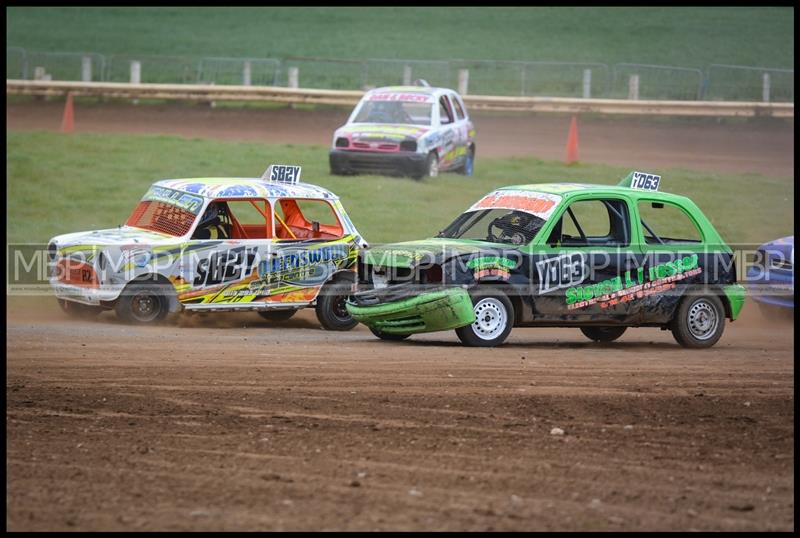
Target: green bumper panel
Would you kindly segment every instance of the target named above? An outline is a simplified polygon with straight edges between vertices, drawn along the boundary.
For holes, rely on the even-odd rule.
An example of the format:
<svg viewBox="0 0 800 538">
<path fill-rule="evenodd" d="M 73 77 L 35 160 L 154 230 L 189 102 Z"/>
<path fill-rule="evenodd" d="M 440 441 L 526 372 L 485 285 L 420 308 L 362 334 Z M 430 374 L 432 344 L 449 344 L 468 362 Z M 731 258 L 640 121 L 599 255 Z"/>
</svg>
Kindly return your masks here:
<svg viewBox="0 0 800 538">
<path fill-rule="evenodd" d="M 744 304 L 746 292 L 745 287 L 739 284 L 734 284 L 723 286 L 723 290 L 728 300 L 731 314 L 731 320 L 735 320 L 738 316 Z"/>
<path fill-rule="evenodd" d="M 457 328 L 471 324 L 476 320 L 470 295 L 464 288 L 448 288 L 447 289 L 423 294 L 410 298 L 388 303 L 366 306 L 359 306 L 348 302 L 346 306 L 347 310 L 353 318 L 373 329 L 390 334 L 410 334 L 439 331 Z"/>
</svg>

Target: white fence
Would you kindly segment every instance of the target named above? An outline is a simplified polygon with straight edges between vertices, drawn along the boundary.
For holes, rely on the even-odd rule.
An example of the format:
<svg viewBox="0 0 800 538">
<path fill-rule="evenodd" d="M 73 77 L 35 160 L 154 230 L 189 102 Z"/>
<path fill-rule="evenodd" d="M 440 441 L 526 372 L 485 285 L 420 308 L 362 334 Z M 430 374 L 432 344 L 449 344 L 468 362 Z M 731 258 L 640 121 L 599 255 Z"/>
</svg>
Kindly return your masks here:
<svg viewBox="0 0 800 538">
<path fill-rule="evenodd" d="M 483 95 L 567 97 L 586 98 L 622 98 L 660 100 L 700 100 L 794 102 L 794 70 L 713 64 L 704 70 L 683 67 L 626 63 L 616 64 L 532 61 L 364 59 L 338 59 L 311 57 L 267 58 L 232 58 L 129 55 L 104 55 L 93 53 L 60 53 L 30 52 L 17 47 L 7 47 L 7 79 L 37 79 L 116 82 L 130 82 L 131 62 L 139 62 L 141 82 L 191 84 L 292 86 L 296 87 L 343 90 L 363 90 L 373 87 L 404 84 L 423 78 L 433 85 L 456 88 L 466 86 L 464 93 Z"/>
<path fill-rule="evenodd" d="M 62 97 L 70 93 L 77 96 L 89 96 L 130 99 L 168 99 L 206 101 L 264 101 L 300 104 L 304 103 L 342 105 L 353 106 L 363 95 L 362 91 L 254 86 L 195 85 L 191 84 L 146 84 L 46 81 L 7 80 L 7 95 L 28 95 Z M 470 109 L 545 112 L 623 114 L 685 116 L 738 117 L 764 116 L 786 118 L 794 118 L 794 103 L 675 101 L 660 101 L 616 99 L 552 98 L 466 95 L 465 100 Z"/>
</svg>

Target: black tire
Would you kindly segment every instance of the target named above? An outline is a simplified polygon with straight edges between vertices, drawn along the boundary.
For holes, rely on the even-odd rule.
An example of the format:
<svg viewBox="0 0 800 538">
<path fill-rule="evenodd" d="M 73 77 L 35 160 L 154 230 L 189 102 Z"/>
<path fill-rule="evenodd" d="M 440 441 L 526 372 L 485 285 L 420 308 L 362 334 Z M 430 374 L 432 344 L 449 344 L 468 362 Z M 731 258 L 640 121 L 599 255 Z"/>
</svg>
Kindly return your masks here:
<svg viewBox="0 0 800 538">
<path fill-rule="evenodd" d="M 163 320 L 168 314 L 169 302 L 169 286 L 154 282 L 133 282 L 124 289 L 115 306 L 115 310 L 119 318 L 125 322 L 144 325 L 157 323 Z"/>
<path fill-rule="evenodd" d="M 317 317 L 322 326 L 327 330 L 340 331 L 345 331 L 353 329 L 358 323 L 347 311 L 345 305 L 347 299 L 351 294 L 352 283 L 342 279 L 329 282 L 323 286 L 317 299 L 317 303 L 315 309 Z"/>
<path fill-rule="evenodd" d="M 627 327 L 609 326 L 611 327 L 581 327 L 580 330 L 588 339 L 598 342 L 611 342 L 618 339 L 626 331 Z"/>
<path fill-rule="evenodd" d="M 437 177 L 439 174 L 439 166 L 438 157 L 435 152 L 430 152 L 427 157 L 425 163 L 424 168 L 421 173 L 414 176 L 414 179 L 420 180 L 426 177 Z"/>
<path fill-rule="evenodd" d="M 725 324 L 725 313 L 723 305 L 718 296 L 709 294 L 705 295 L 689 294 L 683 298 L 674 316 L 670 327 L 675 339 L 681 346 L 689 348 L 707 348 L 712 346 L 721 338 Z"/>
<path fill-rule="evenodd" d="M 72 318 L 79 319 L 90 319 L 94 318 L 102 312 L 104 308 L 99 306 L 87 305 L 62 299 L 57 299 L 59 306 L 63 312 Z"/>
<path fill-rule="evenodd" d="M 513 327 L 515 316 L 513 305 L 508 297 L 503 291 L 489 286 L 476 288 L 471 293 L 473 307 L 477 318 L 475 323 L 456 329 L 456 334 L 463 344 L 474 347 L 492 347 L 500 345 L 506 340 Z"/>
<path fill-rule="evenodd" d="M 407 339 L 411 334 L 397 334 L 387 333 L 371 328 L 370 327 L 370 331 L 377 337 L 383 340 L 392 341 L 401 341 Z"/>
<path fill-rule="evenodd" d="M 293 317 L 297 313 L 297 309 L 290 309 L 286 310 L 270 310 L 258 311 L 258 314 L 263 318 L 269 321 L 276 322 L 281 322 L 286 321 Z"/>
</svg>

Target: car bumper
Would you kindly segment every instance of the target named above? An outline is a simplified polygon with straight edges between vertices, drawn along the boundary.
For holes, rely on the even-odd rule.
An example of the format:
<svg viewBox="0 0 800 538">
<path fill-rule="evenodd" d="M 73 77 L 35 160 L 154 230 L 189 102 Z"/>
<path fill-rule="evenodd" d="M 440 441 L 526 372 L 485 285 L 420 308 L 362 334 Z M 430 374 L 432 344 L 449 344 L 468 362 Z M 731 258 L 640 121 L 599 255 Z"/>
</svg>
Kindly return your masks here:
<svg viewBox="0 0 800 538">
<path fill-rule="evenodd" d="M 50 283 L 57 298 L 76 302 L 88 305 L 96 306 L 105 301 L 113 301 L 118 298 L 121 290 L 116 288 L 102 287 L 94 288 L 78 286 L 67 284 L 55 279 L 51 279 Z"/>
<path fill-rule="evenodd" d="M 331 170 L 336 173 L 353 173 L 402 174 L 414 176 L 424 175 L 427 155 L 419 153 L 406 152 L 390 153 L 344 150 L 331 150 L 329 158 Z"/>
<path fill-rule="evenodd" d="M 358 304 L 360 298 L 375 292 L 363 292 L 357 295 L 355 301 L 348 301 L 346 308 L 353 318 L 375 330 L 390 334 L 402 335 L 455 329 L 476 322 L 470 294 L 463 288 L 454 287 L 441 289 L 388 302 L 381 302 L 372 305 Z"/>
</svg>

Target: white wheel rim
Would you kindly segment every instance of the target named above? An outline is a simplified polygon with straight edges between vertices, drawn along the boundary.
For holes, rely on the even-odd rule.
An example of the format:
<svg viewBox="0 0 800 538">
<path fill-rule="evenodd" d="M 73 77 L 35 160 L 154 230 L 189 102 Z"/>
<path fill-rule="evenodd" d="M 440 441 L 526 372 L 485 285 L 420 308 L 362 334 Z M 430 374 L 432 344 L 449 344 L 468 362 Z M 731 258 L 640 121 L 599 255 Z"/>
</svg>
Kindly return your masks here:
<svg viewBox="0 0 800 538">
<path fill-rule="evenodd" d="M 714 336 L 719 322 L 716 310 L 709 302 L 703 299 L 699 299 L 693 303 L 689 309 L 687 322 L 690 333 L 698 340 L 706 340 Z"/>
<path fill-rule="evenodd" d="M 503 333 L 506 328 L 508 320 L 508 315 L 505 307 L 499 300 L 492 298 L 486 298 L 480 300 L 474 307 L 474 312 L 477 320 L 472 324 L 473 331 L 476 336 L 483 340 L 493 340 Z"/>
<path fill-rule="evenodd" d="M 434 177 L 438 176 L 439 167 L 438 163 L 438 159 L 434 156 L 433 160 L 432 160 L 429 172 L 430 177 Z"/>
</svg>

